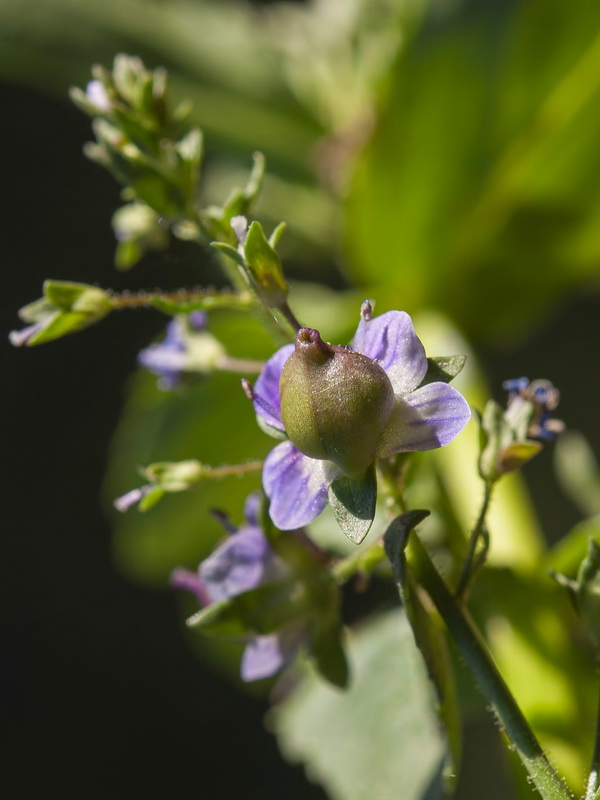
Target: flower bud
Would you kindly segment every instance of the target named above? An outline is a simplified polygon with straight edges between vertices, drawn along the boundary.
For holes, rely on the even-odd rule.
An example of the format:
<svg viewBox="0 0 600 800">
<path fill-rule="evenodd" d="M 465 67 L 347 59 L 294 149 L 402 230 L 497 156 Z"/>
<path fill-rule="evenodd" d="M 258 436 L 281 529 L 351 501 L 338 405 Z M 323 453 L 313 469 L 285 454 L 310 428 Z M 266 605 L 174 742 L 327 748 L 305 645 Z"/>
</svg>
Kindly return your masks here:
<svg viewBox="0 0 600 800">
<path fill-rule="evenodd" d="M 284 365 L 279 384 L 282 420 L 289 438 L 298 449 L 309 457 L 333 461 L 349 476 L 361 476 L 373 461 L 384 428 L 391 414 L 394 402 L 393 388 L 384 370 L 372 359 L 346 348 L 330 345 L 322 341 L 318 331 L 304 328 L 297 333 L 294 351 Z"/>
</svg>

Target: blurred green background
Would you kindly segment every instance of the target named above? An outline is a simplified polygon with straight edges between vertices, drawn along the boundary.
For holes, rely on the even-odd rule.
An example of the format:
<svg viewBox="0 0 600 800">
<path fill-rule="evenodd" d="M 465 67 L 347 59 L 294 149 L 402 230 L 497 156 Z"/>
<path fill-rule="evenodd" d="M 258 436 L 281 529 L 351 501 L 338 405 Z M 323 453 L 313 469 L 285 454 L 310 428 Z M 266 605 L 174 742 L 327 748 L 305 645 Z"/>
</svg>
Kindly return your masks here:
<svg viewBox="0 0 600 800">
<path fill-rule="evenodd" d="M 85 281 L 115 288 L 173 288 L 215 279 L 208 254 L 179 241 L 166 253 L 149 255 L 128 275 L 114 272 L 110 217 L 119 204 L 118 186 L 80 154 L 90 123 L 67 104 L 68 86 L 86 86 L 92 62 L 108 66 L 118 51 L 142 56 L 148 67 L 167 66 L 174 95 L 194 102 L 193 121 L 205 131 L 207 152 L 202 202 L 220 202 L 249 167 L 253 150 L 266 153 L 268 178 L 256 214 L 269 227 L 284 219 L 290 226 L 281 244 L 284 263 L 295 284 L 289 301 L 300 317 L 338 342 L 348 341 L 363 297 L 377 298 L 377 312 L 401 307 L 422 321 L 418 329 L 434 355 L 467 349 L 473 354 L 464 389 L 480 405 L 487 389 L 502 400 L 501 380 L 522 375 L 551 378 L 563 392 L 559 415 L 600 453 L 598 347 L 600 336 L 600 10 L 589 0 L 472 0 L 329 0 L 279 3 L 191 0 L 0 0 L 0 50 L 5 258 L 11 277 L 2 304 L 8 330 L 15 326 L 15 309 L 36 297 L 44 277 Z M 278 759 L 275 742 L 261 727 L 264 700 L 239 694 L 194 659 L 181 634 L 177 602 L 164 587 L 173 565 L 198 563 L 220 535 L 206 508 L 226 506 L 238 520 L 244 495 L 258 480 L 224 482 L 195 493 L 166 498 L 153 512 L 114 519 L 109 500 L 137 484 L 136 467 L 152 461 L 196 457 L 213 464 L 263 455 L 271 445 L 255 426 L 235 378 L 211 379 L 179 397 L 160 393 L 149 375 L 135 375 L 122 392 L 139 349 L 163 329 L 165 318 L 152 311 L 112 317 L 98 327 L 45 349 L 5 353 L 11 373 L 4 416 L 14 488 L 7 492 L 6 651 L 9 655 L 4 701 L 11 740 L 4 780 L 20 780 L 18 797 L 36 797 L 41 785 L 59 787 L 63 797 L 229 799 L 242 793 L 247 798 L 324 798 L 324 793 Z M 571 780 L 583 769 L 593 710 L 583 644 L 581 663 L 569 661 L 572 643 L 543 620 L 549 606 L 565 621 L 570 611 L 550 584 L 542 583 L 530 624 L 516 633 L 548 650 L 535 673 L 527 649 L 497 630 L 497 654 Z M 559 492 L 549 452 L 526 468 L 535 513 L 515 481 L 494 511 L 511 530 L 494 555 L 495 569 L 480 598 L 488 623 L 497 597 L 518 597 L 515 586 L 540 579 L 539 521 L 551 543 L 561 538 L 585 514 Z M 496 776 L 485 800 L 512 799 L 497 735 L 472 696 L 458 800 L 480 799 L 482 775 Z M 459 522 L 468 528 L 478 501 L 473 463 L 472 441 L 440 455 L 435 467 Z M 236 356 L 267 357 L 272 346 L 247 320 L 215 314 L 210 323 Z M 98 505 L 108 442 L 121 417 L 102 494 L 105 517 Z M 370 599 L 369 611 L 392 603 L 386 588 Z M 509 618 L 518 621 L 523 609 L 515 602 Z M 233 749 L 240 769 L 230 770 Z"/>
</svg>

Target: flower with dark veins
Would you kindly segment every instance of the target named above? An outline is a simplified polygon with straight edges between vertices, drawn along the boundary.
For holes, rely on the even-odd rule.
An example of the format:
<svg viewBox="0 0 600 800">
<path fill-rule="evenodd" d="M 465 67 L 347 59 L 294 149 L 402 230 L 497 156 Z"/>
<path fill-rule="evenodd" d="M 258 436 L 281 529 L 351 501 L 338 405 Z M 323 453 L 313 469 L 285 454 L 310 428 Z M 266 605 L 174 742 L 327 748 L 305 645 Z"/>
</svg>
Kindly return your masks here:
<svg viewBox="0 0 600 800">
<path fill-rule="evenodd" d="M 207 559 L 202 562 L 196 572 L 182 568 L 175 569 L 171 576 L 171 586 L 195 594 L 201 607 L 242 594 L 263 585 L 285 579 L 289 573 L 288 568 L 281 558 L 274 553 L 258 523 L 260 497 L 254 493 L 247 499 L 245 509 L 246 525 L 238 530 L 224 516 L 218 515 L 230 535 Z M 306 626 L 300 623 L 289 625 L 274 633 L 265 635 L 249 635 L 241 662 L 241 678 L 248 682 L 272 676 L 292 661 L 307 638 Z"/>
<path fill-rule="evenodd" d="M 333 346 L 323 342 L 318 332 L 311 329 L 300 329 L 294 344 L 284 346 L 269 360 L 254 386 L 245 385 L 262 427 L 285 440 L 274 448 L 265 461 L 262 484 L 270 501 L 270 516 L 277 527 L 283 530 L 295 529 L 311 523 L 327 505 L 330 484 L 343 476 L 358 480 L 376 459 L 402 452 L 431 450 L 448 444 L 463 430 L 471 415 L 468 404 L 458 391 L 443 381 L 423 382 L 429 367 L 424 348 L 416 334 L 410 316 L 404 312 L 394 310 L 373 318 L 370 303 L 365 302 L 361 309 L 361 319 L 350 347 Z"/>
</svg>

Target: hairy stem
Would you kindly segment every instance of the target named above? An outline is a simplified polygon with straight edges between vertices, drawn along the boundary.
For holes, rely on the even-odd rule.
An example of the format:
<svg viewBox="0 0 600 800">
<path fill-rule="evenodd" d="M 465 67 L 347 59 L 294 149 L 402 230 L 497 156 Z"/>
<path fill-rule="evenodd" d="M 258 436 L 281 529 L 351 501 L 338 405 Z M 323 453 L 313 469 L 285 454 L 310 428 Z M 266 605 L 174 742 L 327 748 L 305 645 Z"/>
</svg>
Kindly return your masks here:
<svg viewBox="0 0 600 800">
<path fill-rule="evenodd" d="M 195 287 L 191 289 L 182 289 L 166 292 L 159 290 L 151 291 L 111 293 L 111 300 L 114 310 L 154 307 L 157 301 L 161 302 L 181 304 L 183 308 L 190 305 L 199 310 L 217 307 L 248 308 L 254 305 L 254 299 L 249 292 L 236 293 L 229 289 L 221 290 L 210 288 Z"/>
<path fill-rule="evenodd" d="M 543 800 L 572 800 L 572 796 L 553 768 L 488 652 L 487 648 L 466 612 L 460 606 L 438 573 L 425 548 L 417 536 L 413 534 L 410 538 L 406 551 L 408 567 L 417 581 L 427 592 L 442 618 L 462 656 L 484 694 L 491 705 L 507 736 L 513 745 L 537 790 Z"/>
</svg>

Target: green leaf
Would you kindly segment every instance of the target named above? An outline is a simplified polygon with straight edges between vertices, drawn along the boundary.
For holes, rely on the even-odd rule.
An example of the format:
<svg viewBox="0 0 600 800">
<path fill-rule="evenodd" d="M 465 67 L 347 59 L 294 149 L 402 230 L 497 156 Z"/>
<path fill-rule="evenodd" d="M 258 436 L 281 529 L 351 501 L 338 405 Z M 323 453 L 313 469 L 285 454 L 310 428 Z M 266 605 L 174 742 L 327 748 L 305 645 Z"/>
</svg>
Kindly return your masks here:
<svg viewBox="0 0 600 800">
<path fill-rule="evenodd" d="M 420 385 L 421 386 L 437 381 L 448 383 L 460 373 L 464 367 L 467 358 L 464 354 L 455 356 L 437 357 L 431 357 L 427 358 L 427 372 Z"/>
<path fill-rule="evenodd" d="M 426 510 L 411 510 L 397 517 L 389 526 L 384 535 L 384 546 L 393 569 L 401 598 L 417 644 L 423 656 L 431 679 L 435 687 L 439 701 L 440 715 L 444 723 L 450 747 L 444 770 L 445 780 L 449 781 L 460 761 L 461 743 L 461 722 L 452 664 L 444 631 L 437 614 L 424 606 L 418 588 L 407 574 L 405 557 L 404 553 L 411 531 L 431 514 Z"/>
<path fill-rule="evenodd" d="M 245 260 L 252 276 L 269 305 L 276 307 L 280 306 L 287 299 L 288 286 L 283 274 L 281 263 L 278 255 L 265 236 L 262 227 L 259 222 L 255 221 L 249 227 L 244 245 Z"/>
<path fill-rule="evenodd" d="M 377 618 L 349 638 L 349 654 L 352 680 L 347 691 L 341 692 L 325 683 L 314 674 L 307 673 L 291 694 L 270 713 L 268 719 L 278 738 L 283 753 L 290 761 L 302 763 L 312 778 L 320 783 L 332 800 L 442 800 L 444 793 L 440 775 L 440 764 L 445 760 L 446 746 L 437 721 L 429 682 L 404 613 L 396 611 Z"/>
<path fill-rule="evenodd" d="M 342 477 L 333 481 L 328 491 L 329 501 L 337 521 L 345 535 L 356 544 L 360 544 L 366 536 L 371 526 L 375 514 L 377 494 L 377 488 L 375 470 L 372 464 L 364 476 L 360 478 Z"/>
<path fill-rule="evenodd" d="M 546 568 L 573 575 L 585 556 L 588 541 L 591 537 L 600 542 L 600 514 L 579 523 L 570 530 L 547 554 L 544 564 Z"/>
</svg>

